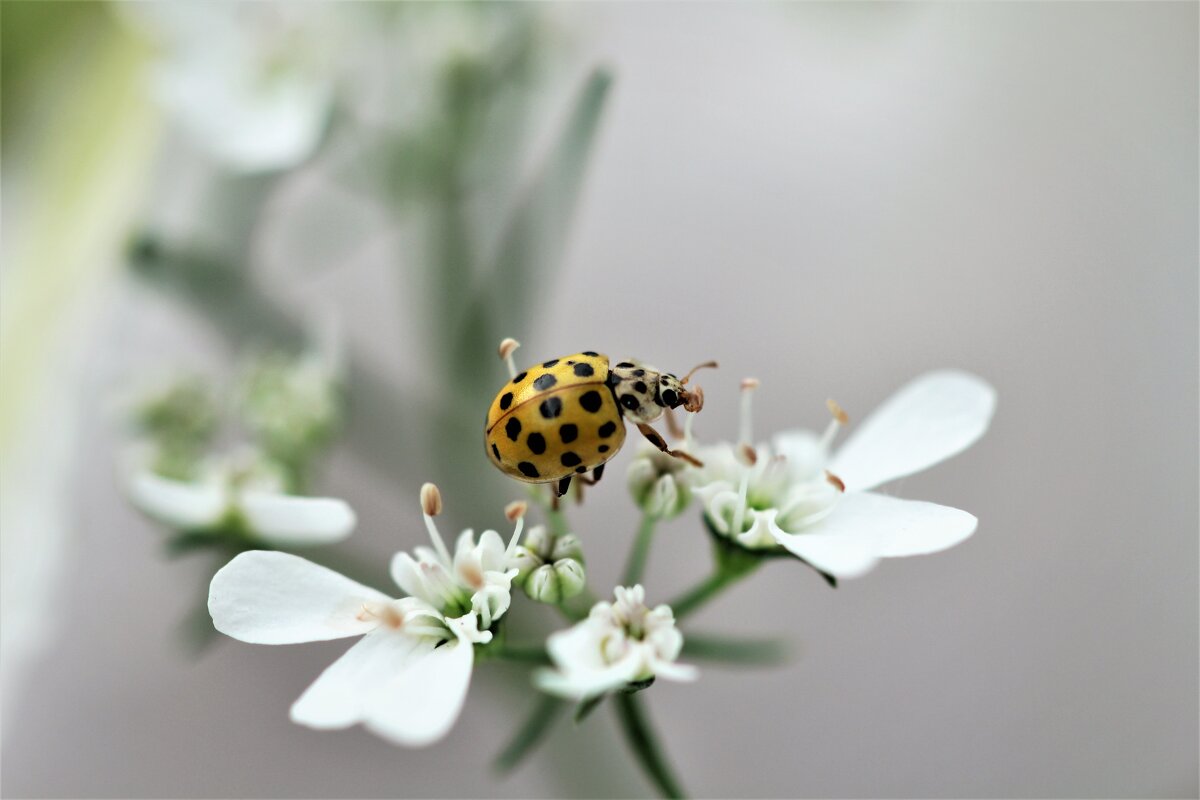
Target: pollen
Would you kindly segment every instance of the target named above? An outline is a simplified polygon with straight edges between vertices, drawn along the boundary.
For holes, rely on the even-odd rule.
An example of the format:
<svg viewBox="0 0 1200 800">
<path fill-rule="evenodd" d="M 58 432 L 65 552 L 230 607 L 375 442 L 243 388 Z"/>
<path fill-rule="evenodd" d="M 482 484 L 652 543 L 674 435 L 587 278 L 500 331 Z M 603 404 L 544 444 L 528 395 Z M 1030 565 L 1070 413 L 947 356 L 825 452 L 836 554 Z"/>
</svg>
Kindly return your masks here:
<svg viewBox="0 0 1200 800">
<path fill-rule="evenodd" d="M 527 502 L 518 500 L 508 504 L 504 510 L 506 519 L 510 522 L 514 522 L 524 516 L 527 510 Z"/>
</svg>

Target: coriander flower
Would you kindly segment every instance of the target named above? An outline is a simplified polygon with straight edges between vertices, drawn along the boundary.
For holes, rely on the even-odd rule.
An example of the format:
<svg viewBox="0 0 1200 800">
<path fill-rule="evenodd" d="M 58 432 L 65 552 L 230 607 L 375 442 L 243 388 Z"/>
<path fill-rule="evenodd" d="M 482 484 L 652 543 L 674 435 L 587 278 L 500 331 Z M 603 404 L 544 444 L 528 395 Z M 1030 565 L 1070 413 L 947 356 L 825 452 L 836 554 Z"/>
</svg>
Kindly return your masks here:
<svg viewBox="0 0 1200 800">
<path fill-rule="evenodd" d="M 297 496 L 286 493 L 286 481 L 279 467 L 250 449 L 225 459 L 209 460 L 193 481 L 162 476 L 145 466 L 147 458 L 135 455 L 131 460 L 134 466 L 127 468 L 126 488 L 131 502 L 144 514 L 174 529 L 185 532 L 218 534 L 233 531 L 252 539 L 276 546 L 320 545 L 341 541 L 351 534 L 357 517 L 347 503 L 335 498 Z"/>
<path fill-rule="evenodd" d="M 693 681 L 699 674 L 694 666 L 675 663 L 683 644 L 683 636 L 677 628 L 671 608 L 662 604 L 652 610 L 644 604 L 644 589 L 637 585 L 631 588 L 619 587 L 614 588 L 615 603 L 601 602 L 594 606 L 586 619 L 569 629 L 552 634 L 547 640 L 547 649 L 557 669 L 535 672 L 535 683 L 542 691 L 579 700 L 583 700 L 659 677 L 677 681 Z"/>
<path fill-rule="evenodd" d="M 580 593 L 586 584 L 586 574 L 582 550 L 578 537 L 573 534 L 557 535 L 542 525 L 533 527 L 525 537 L 524 543 L 516 548 L 512 564 L 519 570 L 516 582 L 530 598 L 538 602 L 557 604 Z"/>
<path fill-rule="evenodd" d="M 965 511 L 926 502 L 899 499 L 869 490 L 893 480 L 922 470 L 966 449 L 986 431 L 995 408 L 995 390 L 981 379 L 961 371 L 939 371 L 923 375 L 902 388 L 865 421 L 836 453 L 830 454 L 832 440 L 847 417 L 835 403 L 829 403 L 834 418 L 822 437 L 807 431 L 790 431 L 776 435 L 770 444 L 751 448 L 749 396 L 758 382 L 744 382 L 741 444 L 701 448 L 704 467 L 694 477 L 695 493 L 702 499 L 706 521 L 714 532 L 750 550 L 768 551 L 783 548 L 823 572 L 838 578 L 858 577 L 873 568 L 881 558 L 934 553 L 966 540 L 976 529 L 977 519 Z"/>
<path fill-rule="evenodd" d="M 635 503 L 647 514 L 659 519 L 671 519 L 683 512 L 691 502 L 692 496 L 688 476 L 695 468 L 686 461 L 667 454 L 654 447 L 644 445 L 631 463 L 627 475 L 628 486 Z M 694 417 L 689 416 L 687 420 L 689 424 Z"/>
<path fill-rule="evenodd" d="M 494 560 L 505 554 L 493 551 L 487 531 L 477 546 L 469 536 L 461 537 L 455 559 L 451 560 L 431 519 L 442 503 L 435 487 L 428 483 L 422 490 L 422 503 L 434 550 L 423 548 L 417 559 L 395 559 L 392 573 L 411 596 L 397 599 L 294 555 L 256 550 L 238 555 L 213 577 L 208 604 L 216 629 L 234 638 L 256 644 L 288 644 L 360 636 L 364 637 L 322 673 L 293 704 L 289 715 L 294 722 L 318 729 L 340 729 L 359 724 L 397 745 L 426 746 L 445 735 L 458 717 L 467 693 L 474 660 L 474 645 L 491 641 L 489 628 L 508 606 L 506 582 L 516 570 L 493 575 Z M 519 519 L 509 548 L 514 548 L 522 527 Z M 467 601 L 460 596 L 467 585 L 476 591 Z"/>
</svg>

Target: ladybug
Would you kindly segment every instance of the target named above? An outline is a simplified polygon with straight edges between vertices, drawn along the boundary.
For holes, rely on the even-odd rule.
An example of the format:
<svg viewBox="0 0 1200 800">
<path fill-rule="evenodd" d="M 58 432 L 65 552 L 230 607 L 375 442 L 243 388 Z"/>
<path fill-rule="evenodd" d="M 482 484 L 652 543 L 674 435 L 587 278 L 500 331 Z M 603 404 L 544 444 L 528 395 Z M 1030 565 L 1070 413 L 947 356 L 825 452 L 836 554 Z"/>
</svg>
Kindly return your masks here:
<svg viewBox="0 0 1200 800">
<path fill-rule="evenodd" d="M 565 494 L 573 477 L 592 472 L 591 484 L 601 479 L 605 463 L 617 453 L 625 439 L 624 419 L 633 422 L 647 439 L 663 452 L 701 467 L 700 462 L 685 452 L 671 450 L 662 436 L 650 426 L 668 410 L 681 407 L 693 413 L 702 409 L 703 392 L 684 388 L 691 374 L 681 379 L 630 358 L 611 366 L 608 356 L 592 351 L 586 351 L 553 359 L 517 373 L 499 390 L 488 412 L 485 425 L 485 447 L 489 458 L 502 472 L 526 483 L 555 483 L 557 497 Z M 517 342 L 507 339 L 500 351 L 514 373 L 511 356 Z"/>
</svg>

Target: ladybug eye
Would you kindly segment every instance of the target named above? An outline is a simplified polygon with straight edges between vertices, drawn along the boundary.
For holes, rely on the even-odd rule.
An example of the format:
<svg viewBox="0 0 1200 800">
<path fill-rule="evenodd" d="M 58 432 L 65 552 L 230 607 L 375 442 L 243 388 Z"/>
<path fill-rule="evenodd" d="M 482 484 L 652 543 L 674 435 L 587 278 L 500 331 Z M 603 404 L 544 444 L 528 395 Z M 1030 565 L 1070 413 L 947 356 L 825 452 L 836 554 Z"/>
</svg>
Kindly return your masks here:
<svg viewBox="0 0 1200 800">
<path fill-rule="evenodd" d="M 677 407 L 680 403 L 679 397 L 675 391 L 670 389 L 667 389 L 660 394 L 663 401 L 668 407 L 673 408 Z"/>
</svg>

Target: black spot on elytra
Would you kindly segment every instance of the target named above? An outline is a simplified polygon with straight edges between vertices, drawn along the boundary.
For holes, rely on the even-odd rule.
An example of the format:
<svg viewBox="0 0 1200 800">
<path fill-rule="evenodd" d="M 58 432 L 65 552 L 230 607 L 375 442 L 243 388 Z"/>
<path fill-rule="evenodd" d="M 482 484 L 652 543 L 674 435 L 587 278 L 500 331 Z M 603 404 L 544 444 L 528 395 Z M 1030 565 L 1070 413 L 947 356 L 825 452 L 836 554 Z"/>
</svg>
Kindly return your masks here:
<svg viewBox="0 0 1200 800">
<path fill-rule="evenodd" d="M 583 394 L 579 400 L 581 406 L 588 412 L 593 413 L 598 412 L 602 405 L 602 398 L 599 392 L 592 390 Z"/>
<path fill-rule="evenodd" d="M 674 390 L 668 389 L 662 392 L 662 399 L 665 404 L 673 408 L 675 408 L 679 403 L 678 395 Z"/>
<path fill-rule="evenodd" d="M 557 417 L 562 413 L 563 405 L 561 398 L 557 397 L 549 397 L 540 404 L 539 409 L 542 416 L 547 419 L 551 419 Z"/>
<path fill-rule="evenodd" d="M 551 374 L 547 373 L 540 376 L 533 382 L 533 386 L 538 390 L 546 390 L 552 387 L 557 383 L 557 379 Z"/>
<path fill-rule="evenodd" d="M 558 363 L 559 359 L 553 359 L 541 364 L 545 368 L 549 368 L 554 366 Z"/>
<path fill-rule="evenodd" d="M 616 425 L 613 421 L 609 421 L 600 426 L 598 430 L 598 435 L 602 438 L 607 438 L 616 432 Z"/>
<path fill-rule="evenodd" d="M 597 357 L 598 353 L 594 351 L 583 351 L 582 355 L 593 357 Z"/>
<path fill-rule="evenodd" d="M 581 377 L 588 377 L 594 375 L 594 370 L 591 365 L 583 363 L 574 364 L 574 375 Z"/>
<path fill-rule="evenodd" d="M 582 460 L 577 454 L 571 451 L 568 451 L 563 453 L 560 460 L 563 465 L 569 467 L 573 467 L 579 465 Z"/>
<path fill-rule="evenodd" d="M 605 453 L 606 452 L 610 449 L 608 445 L 603 444 L 598 447 L 598 451 L 601 453 Z"/>
<path fill-rule="evenodd" d="M 521 422 L 516 417 L 512 417 L 506 424 L 505 429 L 507 435 L 512 441 L 516 441 L 521 431 L 522 427 Z"/>
<path fill-rule="evenodd" d="M 576 467 L 575 472 L 581 474 L 587 472 L 587 467 L 585 466 L 580 466 Z"/>
<path fill-rule="evenodd" d="M 521 372 L 515 376 L 512 380 L 512 384 L 517 384 L 524 380 L 527 376 L 527 372 Z"/>
<path fill-rule="evenodd" d="M 502 460 L 497 446 L 494 442 L 491 445 L 491 450 L 493 454 L 497 461 Z"/>
<path fill-rule="evenodd" d="M 574 441 L 578 435 L 578 427 L 574 424 L 569 423 L 561 426 L 559 431 L 561 440 L 564 444 Z"/>
<path fill-rule="evenodd" d="M 640 405 L 640 403 L 637 397 L 631 394 L 626 394 L 621 396 L 620 401 L 621 405 L 631 411 L 638 409 Z"/>
<path fill-rule="evenodd" d="M 499 405 L 502 410 L 507 410 L 511 405 L 513 398 L 512 392 L 507 392 L 500 398 Z"/>
<path fill-rule="evenodd" d="M 631 362 L 624 361 L 617 364 L 616 366 L 619 368 L 629 368 L 635 365 Z"/>
<path fill-rule="evenodd" d="M 530 434 L 527 439 L 527 444 L 530 450 L 535 454 L 539 455 L 545 452 L 546 448 L 546 441 L 542 434 L 536 432 Z"/>
<path fill-rule="evenodd" d="M 645 374 L 645 370 L 640 368 L 633 371 L 632 375 L 639 377 L 643 377 Z"/>
<path fill-rule="evenodd" d="M 533 478 L 539 477 L 539 473 L 535 466 L 531 462 L 522 461 L 517 465 L 519 470 L 528 477 Z"/>
<path fill-rule="evenodd" d="M 634 383 L 634 390 L 639 393 L 644 394 L 648 391 L 647 385 L 642 381 L 638 381 Z"/>
</svg>

